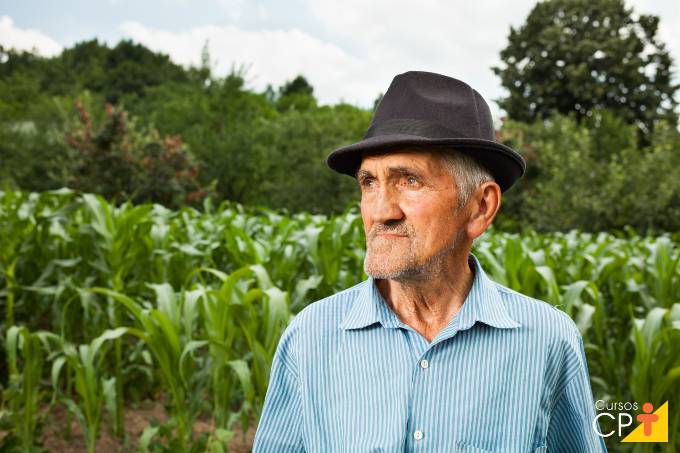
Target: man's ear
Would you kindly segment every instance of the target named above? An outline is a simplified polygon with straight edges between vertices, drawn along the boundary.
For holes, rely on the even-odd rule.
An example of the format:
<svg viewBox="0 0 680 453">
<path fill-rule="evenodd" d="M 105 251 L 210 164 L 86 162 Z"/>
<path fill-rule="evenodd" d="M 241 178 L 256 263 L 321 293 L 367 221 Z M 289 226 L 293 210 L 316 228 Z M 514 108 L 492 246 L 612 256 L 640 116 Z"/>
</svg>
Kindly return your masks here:
<svg viewBox="0 0 680 453">
<path fill-rule="evenodd" d="M 469 237 L 473 240 L 482 235 L 490 225 L 494 219 L 501 205 L 501 191 L 499 185 L 494 182 L 485 182 L 478 187 L 476 191 L 472 194 L 468 203 L 470 211 L 469 218 L 466 229 Z"/>
</svg>

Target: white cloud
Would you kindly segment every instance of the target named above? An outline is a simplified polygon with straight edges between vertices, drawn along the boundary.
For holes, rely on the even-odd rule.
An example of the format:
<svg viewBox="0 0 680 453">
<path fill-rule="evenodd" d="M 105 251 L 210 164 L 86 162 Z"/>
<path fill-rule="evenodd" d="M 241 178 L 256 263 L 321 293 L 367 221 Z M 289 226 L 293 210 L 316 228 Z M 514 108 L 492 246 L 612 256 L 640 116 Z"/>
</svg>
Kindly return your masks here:
<svg viewBox="0 0 680 453">
<path fill-rule="evenodd" d="M 8 16 L 0 16 L 0 44 L 7 48 L 12 48 L 22 51 L 35 51 L 39 54 L 45 56 L 51 56 L 59 54 L 62 50 L 62 46 L 52 38 L 37 30 L 31 29 L 24 29 L 16 27 L 12 18 Z"/>
<path fill-rule="evenodd" d="M 510 25 L 521 25 L 535 1 L 525 0 L 509 2 L 498 0 L 487 1 L 482 4 L 475 2 L 454 2 L 443 0 L 424 0 L 417 2 L 406 0 L 376 0 L 369 2 L 358 0 L 347 0 L 340 2 L 329 0 L 309 0 L 309 7 L 317 19 L 337 38 L 350 42 L 363 49 L 363 63 L 368 71 L 380 73 L 381 84 L 378 89 L 384 91 L 394 75 L 412 69 L 443 73 L 465 81 L 478 90 L 486 98 L 493 110 L 498 110 L 492 100 L 502 94 L 499 82 L 490 68 L 499 63 L 499 52 L 505 46 Z"/>
<path fill-rule="evenodd" d="M 298 29 L 253 31 L 243 30 L 231 25 L 223 26 L 205 26 L 178 33 L 149 28 L 136 22 L 125 22 L 121 28 L 123 34 L 155 50 L 169 54 L 174 61 L 187 65 L 198 65 L 202 48 L 207 39 L 212 60 L 217 62 L 215 70 L 219 74 L 227 74 L 233 65 L 249 67 L 247 79 L 252 87 L 261 90 L 269 83 L 278 86 L 300 74 L 304 74 L 315 88 L 315 94 L 322 103 L 334 103 L 343 97 L 346 101 L 356 103 L 375 98 L 380 86 L 370 83 L 371 75 L 362 75 L 364 66 L 361 60 L 348 54 L 336 45 L 322 41 Z"/>
</svg>

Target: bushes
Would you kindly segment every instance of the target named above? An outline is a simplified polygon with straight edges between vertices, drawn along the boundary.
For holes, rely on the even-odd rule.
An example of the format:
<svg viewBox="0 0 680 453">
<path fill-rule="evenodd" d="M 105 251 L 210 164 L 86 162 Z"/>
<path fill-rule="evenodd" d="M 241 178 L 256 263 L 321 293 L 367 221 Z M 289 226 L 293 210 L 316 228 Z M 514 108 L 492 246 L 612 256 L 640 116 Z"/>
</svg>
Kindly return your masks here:
<svg viewBox="0 0 680 453">
<path fill-rule="evenodd" d="M 576 228 L 591 231 L 623 228 L 627 225 L 639 230 L 680 231 L 680 132 L 668 124 L 658 123 L 649 145 L 638 149 L 635 127 L 627 125 L 607 111 L 600 111 L 579 125 L 574 118 L 558 116 L 529 125 L 506 121 L 501 132 L 502 139 L 522 153 L 527 161 L 527 175 L 507 196 L 505 216 L 540 230 L 556 231 Z"/>
<path fill-rule="evenodd" d="M 161 138 L 157 131 L 141 129 L 128 120 L 126 112 L 107 104 L 105 116 L 99 124 L 95 124 L 90 114 L 80 101 L 76 101 L 77 120 L 68 125 L 64 137 L 72 157 L 69 167 L 68 185 L 81 191 L 98 193 L 115 202 L 130 200 L 136 202 L 152 201 L 170 207 L 177 207 L 201 200 L 206 194 L 206 189 L 199 187 L 197 179 L 199 168 L 185 149 L 179 136 Z"/>
<path fill-rule="evenodd" d="M 144 103 L 134 102 L 130 108 L 157 125 L 164 134 L 180 134 L 192 153 L 206 164 L 201 176 L 204 186 L 215 180 L 218 197 L 246 204 L 324 213 L 341 213 L 350 200 L 357 196 L 352 190 L 356 185 L 352 180 L 329 170 L 325 164 L 325 156 L 337 146 L 357 140 L 363 135 L 370 121 L 370 112 L 345 104 L 317 107 L 308 85 L 299 77 L 282 88 L 280 97 L 268 97 L 247 89 L 242 74 L 234 73 L 222 79 L 212 80 L 204 87 L 161 86 L 148 90 Z"/>
</svg>

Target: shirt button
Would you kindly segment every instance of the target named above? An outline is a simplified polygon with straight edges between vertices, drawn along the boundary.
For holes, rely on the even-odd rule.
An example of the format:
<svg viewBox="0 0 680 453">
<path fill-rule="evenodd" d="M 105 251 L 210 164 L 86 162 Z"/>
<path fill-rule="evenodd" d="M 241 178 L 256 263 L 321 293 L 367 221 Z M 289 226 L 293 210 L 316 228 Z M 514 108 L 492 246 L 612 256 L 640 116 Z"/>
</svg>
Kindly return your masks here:
<svg viewBox="0 0 680 453">
<path fill-rule="evenodd" d="M 423 435 L 422 431 L 418 430 L 416 431 L 415 431 L 413 435 L 414 435 L 415 440 L 421 440 L 423 437 Z"/>
<path fill-rule="evenodd" d="M 424 369 L 428 368 L 429 364 L 428 360 L 424 359 L 420 361 L 420 366 Z"/>
</svg>

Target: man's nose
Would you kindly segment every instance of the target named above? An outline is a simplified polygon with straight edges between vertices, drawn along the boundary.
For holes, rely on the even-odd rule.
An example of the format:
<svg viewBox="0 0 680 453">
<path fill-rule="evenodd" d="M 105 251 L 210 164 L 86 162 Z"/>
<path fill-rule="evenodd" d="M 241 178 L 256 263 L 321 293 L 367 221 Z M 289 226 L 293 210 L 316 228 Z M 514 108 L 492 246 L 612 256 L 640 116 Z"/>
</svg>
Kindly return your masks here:
<svg viewBox="0 0 680 453">
<path fill-rule="evenodd" d="M 388 185 L 384 185 L 376 195 L 375 203 L 373 204 L 372 217 L 373 222 L 385 223 L 396 220 L 400 220 L 405 216 L 400 206 L 399 200 L 399 196 L 396 190 Z"/>
</svg>

